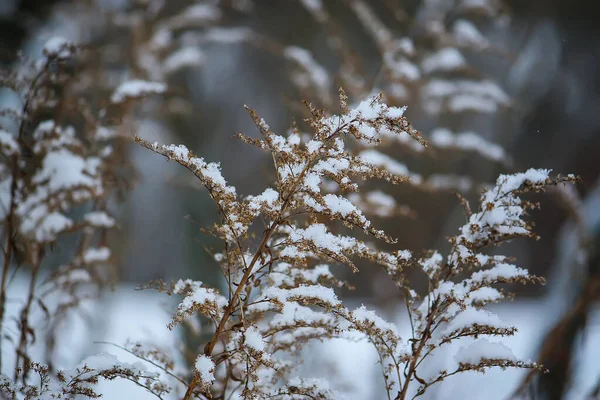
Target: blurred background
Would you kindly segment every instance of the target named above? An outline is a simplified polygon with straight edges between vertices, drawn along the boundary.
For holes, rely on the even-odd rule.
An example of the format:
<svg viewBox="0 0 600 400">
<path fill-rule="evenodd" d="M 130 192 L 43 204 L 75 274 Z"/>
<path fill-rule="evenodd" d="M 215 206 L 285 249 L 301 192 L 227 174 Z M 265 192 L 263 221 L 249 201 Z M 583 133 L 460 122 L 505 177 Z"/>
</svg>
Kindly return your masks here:
<svg viewBox="0 0 600 400">
<path fill-rule="evenodd" d="M 408 106 L 407 117 L 432 143 L 432 151 L 420 152 L 405 143 L 390 141 L 385 152 L 421 176 L 423 183 L 387 189 L 403 207 L 400 213 L 375 215 L 374 222 L 400 240 L 397 247 L 419 252 L 429 249 L 448 249 L 447 240 L 465 220 L 457 191 L 475 204 L 479 191 L 496 180 L 497 175 L 534 167 L 578 175 L 583 179 L 574 191 L 556 190 L 531 198 L 543 206 L 531 214 L 539 240 L 513 242 L 502 252 L 516 257 L 518 265 L 548 279 L 547 286 L 515 287 L 517 301 L 497 307 L 500 314 L 519 328 L 520 341 L 512 343 L 517 355 L 542 361 L 552 372 L 532 379 L 527 389 L 531 398 L 588 398 L 600 382 L 600 318 L 597 308 L 600 267 L 600 160 L 600 28 L 596 0 L 378 0 L 374 1 L 332 0 L 235 0 L 209 1 L 173 0 L 86 0 L 70 1 L 0 0 L 0 62 L 5 69 L 14 66 L 19 52 L 36 58 L 49 37 L 60 36 L 98 51 L 98 65 L 107 88 L 132 77 L 169 83 L 168 95 L 149 99 L 135 110 L 135 117 L 123 125 L 122 133 L 164 143 L 183 143 L 209 161 L 220 161 L 224 176 L 243 194 L 259 194 L 274 176 L 266 155 L 232 138 L 239 131 L 254 137 L 259 134 L 242 105 L 252 106 L 278 134 L 286 132 L 293 122 L 306 117 L 299 100 L 305 99 L 336 112 L 337 88 L 343 86 L 354 103 L 374 92 L 382 92 L 390 104 Z M 210 225 L 215 215 L 210 199 L 196 184 L 188 172 L 133 144 L 126 149 L 136 171 L 133 191 L 112 206 L 122 228 L 111 237 L 117 252 L 119 281 L 125 289 L 152 280 L 188 277 L 219 286 L 222 282 L 207 248 L 219 245 L 201 234 L 198 227 Z M 138 306 L 140 318 L 127 319 L 117 311 L 105 313 L 105 321 L 94 321 L 99 339 L 121 342 L 129 335 L 159 336 L 147 317 L 149 301 L 162 311 L 161 301 L 120 289 L 106 299 L 109 311 Z M 347 277 L 358 289 L 341 294 L 351 301 L 373 305 L 393 320 L 400 303 L 392 283 L 366 264 L 358 274 Z M 506 398 L 526 379 L 520 372 L 507 375 L 486 374 L 480 394 L 467 393 L 460 381 L 441 385 L 429 398 L 483 398 Z M 368 385 L 359 396 L 371 399 Z M 407 271 L 419 288 L 418 274 Z M 168 322 L 168 314 L 161 314 L 161 327 Z M 315 359 L 313 369 L 327 368 Z M 328 348 L 331 355 L 344 350 Z M 93 351 L 82 344 L 82 353 Z"/>
</svg>

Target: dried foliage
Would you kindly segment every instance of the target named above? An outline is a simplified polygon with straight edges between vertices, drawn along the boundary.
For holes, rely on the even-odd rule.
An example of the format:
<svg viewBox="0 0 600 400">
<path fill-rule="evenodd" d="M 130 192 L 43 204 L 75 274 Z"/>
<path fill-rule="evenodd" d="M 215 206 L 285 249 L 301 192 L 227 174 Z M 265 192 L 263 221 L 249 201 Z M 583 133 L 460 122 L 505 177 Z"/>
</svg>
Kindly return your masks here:
<svg viewBox="0 0 600 400">
<path fill-rule="evenodd" d="M 239 134 L 240 139 L 271 153 L 276 174 L 275 183 L 258 195 L 241 198 L 222 176 L 218 164 L 204 161 L 182 145 L 161 145 L 136 138 L 143 146 L 180 164 L 194 173 L 219 208 L 220 221 L 209 232 L 224 242 L 224 251 L 215 255 L 229 287 L 227 296 L 197 281 L 181 280 L 169 291 L 183 296 L 172 322 L 172 328 L 196 314 L 205 317 L 212 336 L 197 359 L 194 374 L 183 398 L 226 398 L 235 393 L 243 398 L 337 398 L 327 385 L 314 381 L 306 382 L 294 376 L 296 364 L 294 357 L 307 342 L 345 336 L 354 331 L 373 344 L 379 356 L 389 398 L 401 399 L 418 397 L 434 384 L 463 371 L 483 371 L 493 367 L 542 369 L 536 362 L 519 360 L 503 344 L 490 342 L 488 337 L 513 335 L 516 330 L 485 309 L 487 305 L 504 299 L 509 295 L 497 286 L 508 283 L 535 283 L 543 281 L 509 262 L 506 256 L 485 254 L 482 250 L 519 237 L 535 237 L 524 217 L 535 204 L 521 200 L 519 194 L 574 180 L 573 176 L 550 178 L 549 171 L 531 169 L 524 173 L 500 176 L 494 188 L 482 194 L 477 212 L 467 215 L 468 221 L 451 240 L 452 250 L 444 257 L 436 251 L 419 257 L 406 250 L 386 252 L 358 238 L 365 234 L 390 244 L 395 240 L 376 227 L 343 193 L 358 191 L 363 180 L 379 179 L 395 184 L 403 183 L 407 178 L 348 151 L 346 142 L 351 139 L 376 146 L 383 130 L 388 134 L 408 134 L 420 145 L 427 144 L 403 116 L 405 109 L 386 106 L 378 95 L 363 101 L 355 108 L 348 110 L 345 93 L 340 93 L 342 114 L 330 115 L 307 104 L 312 116 L 307 122 L 314 134 L 306 142 L 294 131 L 288 136 L 276 135 L 254 110 L 248 109 L 263 137 L 259 141 Z M 331 273 L 330 264 L 343 264 L 355 271 L 357 258 L 366 259 L 382 267 L 405 297 L 412 328 L 411 337 L 401 337 L 397 326 L 364 307 L 350 310 L 339 300 L 333 289 L 344 285 Z M 438 348 L 465 337 L 478 339 L 459 352 L 455 369 L 428 376 L 419 375 L 419 365 Z M 428 277 L 430 290 L 421 297 L 408 286 L 404 271 L 409 267 L 418 267 Z M 351 235 L 334 234 L 330 227 L 340 223 L 355 234 Z M 261 234 L 253 234 L 253 223 L 265 226 Z M 342 192 L 329 193 L 333 181 Z"/>
<path fill-rule="evenodd" d="M 2 72 L 3 87 L 15 102 L 15 107 L 3 109 L 0 130 L 2 161 L 0 165 L 3 263 L 0 296 L 1 345 L 0 366 L 3 370 L 14 370 L 13 377 L 2 376 L 3 394 L 9 398 L 40 398 L 51 392 L 59 398 L 70 398 L 77 393 L 88 395 L 94 393 L 88 386 L 97 382 L 98 377 L 127 376 L 132 379 L 140 374 L 124 369 L 95 372 L 84 365 L 71 372 L 56 372 L 53 366 L 57 330 L 66 320 L 71 310 L 98 295 L 101 288 L 116 277 L 108 234 L 118 224 L 109 210 L 109 201 L 130 184 L 122 140 L 116 128 L 131 107 L 95 98 L 105 88 L 95 83 L 88 51 L 60 38 L 53 38 L 46 43 L 40 60 L 21 59 L 17 70 Z M 18 293 L 16 299 L 8 299 L 10 286 L 16 275 L 27 276 L 27 293 Z M 31 359 L 31 345 L 40 340 L 46 340 L 46 365 Z M 20 301 L 18 315 L 7 313 L 8 301 Z M 32 315 L 45 314 L 43 327 Z M 58 251 L 63 246 L 72 246 L 73 251 L 65 252 Z M 6 357 L 14 366 L 2 365 Z M 114 94 L 122 93 L 124 89 L 120 88 Z"/>
<path fill-rule="evenodd" d="M 461 372 L 511 368 L 543 370 L 542 365 L 515 357 L 510 349 L 492 338 L 514 335 L 516 328 L 501 321 L 487 306 L 511 297 L 506 285 L 544 282 L 488 248 L 519 238 L 536 238 L 526 213 L 537 205 L 521 199 L 523 194 L 574 181 L 575 176 L 553 177 L 543 168 L 499 177 L 493 187 L 483 191 L 475 208 L 462 198 L 467 220 L 450 239 L 450 251 L 417 254 L 405 249 L 390 250 L 398 241 L 372 223 L 370 218 L 415 215 L 386 192 L 394 185 L 409 185 L 422 191 L 473 188 L 468 178 L 447 174 L 421 176 L 381 150 L 394 143 L 415 154 L 458 150 L 477 153 L 493 162 L 510 162 L 502 148 L 471 132 L 457 133 L 441 126 L 424 136 L 407 121 L 404 107 L 392 106 L 416 92 L 425 117 L 434 120 L 448 113 L 494 113 L 511 103 L 500 87 L 470 67 L 461 51 L 496 51 L 469 18 L 500 19 L 490 2 L 461 2 L 458 19 L 447 22 L 454 2 L 426 1 L 421 13 L 425 33 L 413 37 L 391 31 L 364 0 L 344 1 L 374 42 L 381 56 L 381 71 L 373 82 L 362 72 L 360 59 L 322 1 L 302 0 L 301 4 L 330 37 L 333 50 L 342 61 L 335 80 L 307 49 L 286 45 L 247 28 L 217 26 L 229 6 L 242 13 L 251 9 L 252 1 L 201 3 L 180 10 L 161 2 L 140 2 L 107 18 L 105 29 L 131 34 L 131 50 L 115 75 L 128 77 L 119 85 L 110 84 L 113 71 L 88 67 L 95 57 L 110 60 L 110 46 L 99 47 L 89 59 L 86 50 L 55 38 L 45 46 L 45 57 L 39 62 L 25 61 L 19 70 L 1 81 L 21 99 L 20 109 L 3 111 L 7 121 L 0 129 L 4 257 L 0 304 L 3 341 L 12 340 L 16 357 L 13 376 L 0 376 L 0 394 L 9 399 L 100 397 L 94 388 L 100 379 L 128 379 L 157 396 L 208 399 L 337 399 L 342 397 L 324 380 L 298 377 L 298 364 L 307 343 L 351 336 L 371 343 L 378 354 L 388 400 L 421 397 L 431 386 Z M 200 49 L 203 44 L 244 42 L 281 56 L 295 66 L 290 80 L 306 98 L 303 122 L 280 136 L 251 108 L 246 108 L 262 136 L 258 139 L 240 134 L 236 138 L 267 153 L 273 159 L 274 181 L 259 194 L 241 197 L 222 175 L 219 163 L 205 161 L 183 145 L 162 145 L 134 137 L 140 145 L 187 168 L 215 203 L 219 221 L 205 231 L 223 243 L 213 257 L 225 280 L 223 289 L 185 278 L 172 284 L 158 283 L 149 286 L 182 298 L 168 327 L 174 330 L 190 320 L 204 340 L 200 351 L 194 350 L 194 365 L 177 365 L 178 356 L 132 343 L 123 347 L 144 363 L 128 365 L 105 353 L 87 359 L 71 370 L 56 370 L 49 355 L 47 366 L 30 358 L 29 347 L 37 337 L 29 319 L 33 306 L 42 309 L 53 323 L 110 279 L 112 255 L 105 232 L 117 225 L 107 207 L 112 194 L 122 186 L 119 169 L 126 162 L 115 126 L 122 123 L 137 99 L 156 94 L 171 96 L 169 77 L 184 68 L 201 66 L 207 59 Z M 349 309 L 337 296 L 348 284 L 333 274 L 334 266 L 343 265 L 355 273 L 360 265 L 375 264 L 387 274 L 405 301 L 410 334 L 365 306 Z M 4 312 L 11 270 L 29 268 L 30 289 L 16 324 L 18 334 L 11 337 Z M 454 368 L 425 373 L 422 367 L 440 348 L 465 339 L 473 339 L 456 354 Z M 43 265 L 52 246 L 70 234 L 77 239 L 76 252 L 48 274 Z M 418 270 L 428 282 L 427 290 L 417 294 L 406 277 L 409 270 Z M 186 102 L 169 102 L 167 113 L 180 114 Z M 339 91 L 339 106 L 333 102 L 336 78 L 350 92 Z M 50 310 L 44 298 L 56 293 L 62 299 Z M 394 18 L 405 22 L 408 14 L 395 6 Z"/>
</svg>

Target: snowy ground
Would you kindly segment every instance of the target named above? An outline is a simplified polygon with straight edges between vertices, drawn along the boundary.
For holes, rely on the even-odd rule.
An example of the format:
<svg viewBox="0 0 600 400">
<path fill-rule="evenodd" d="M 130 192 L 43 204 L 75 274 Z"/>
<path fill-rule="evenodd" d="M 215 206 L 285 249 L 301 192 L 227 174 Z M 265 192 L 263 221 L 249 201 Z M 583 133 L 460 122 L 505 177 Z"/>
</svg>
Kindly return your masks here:
<svg viewBox="0 0 600 400">
<path fill-rule="evenodd" d="M 105 351 L 116 355 L 122 362 L 137 362 L 135 357 L 111 345 L 96 343 L 102 341 L 123 345 L 128 339 L 145 343 L 153 343 L 167 350 L 175 347 L 175 333 L 168 330 L 166 326 L 170 322 L 169 299 L 166 295 L 147 291 L 134 291 L 131 286 L 120 286 L 115 292 L 107 293 L 100 304 L 86 307 L 85 312 L 67 322 L 64 327 L 59 346 L 69 350 L 58 353 L 59 364 L 64 367 L 74 367 L 86 356 Z M 379 392 L 382 383 L 377 358 L 370 344 L 363 342 L 354 342 L 338 339 L 330 342 L 317 344 L 307 351 L 301 373 L 307 376 L 320 377 L 335 375 L 331 384 L 349 400 L 384 397 L 384 393 Z M 501 339 L 519 358 L 528 359 L 534 357 L 541 338 L 553 322 L 552 305 L 548 300 L 533 301 L 519 301 L 498 305 L 494 309 L 502 319 L 517 326 L 519 331 L 514 337 Z M 449 398 L 498 400 L 507 398 L 518 384 L 523 375 L 522 371 L 511 370 L 505 371 L 495 370 L 485 374 L 465 373 L 453 377 L 430 389 L 422 398 L 427 399 Z M 600 309 L 592 314 L 574 366 L 575 370 L 574 385 L 567 399 L 578 400 L 591 390 L 600 375 L 600 365 L 596 362 L 600 357 Z M 155 399 L 147 392 L 127 380 L 102 381 L 100 389 L 106 399 Z M 452 357 L 465 342 L 447 346 L 443 354 L 439 352 L 425 368 L 441 368 L 452 363 Z M 2 350 L 9 365 L 10 353 L 6 345 Z M 96 318 L 91 324 L 85 325 L 84 320 L 93 314 Z M 399 326 L 406 326 L 400 316 L 397 321 Z M 41 356 L 43 352 L 39 345 L 36 353 Z M 20 283 L 16 281 L 12 287 L 17 290 Z"/>
</svg>

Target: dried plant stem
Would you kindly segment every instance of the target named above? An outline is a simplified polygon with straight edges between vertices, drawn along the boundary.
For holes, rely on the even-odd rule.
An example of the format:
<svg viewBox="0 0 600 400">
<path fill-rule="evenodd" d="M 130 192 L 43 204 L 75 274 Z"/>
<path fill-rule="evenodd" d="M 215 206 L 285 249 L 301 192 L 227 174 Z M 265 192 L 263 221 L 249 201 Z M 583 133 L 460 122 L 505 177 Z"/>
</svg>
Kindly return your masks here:
<svg viewBox="0 0 600 400">
<path fill-rule="evenodd" d="M 204 349 L 204 354 L 207 356 L 211 356 L 212 352 L 225 328 L 227 322 L 229 318 L 233 313 L 237 305 L 237 301 L 241 293 L 245 288 L 247 282 L 253 271 L 254 266 L 259 259 L 267 244 L 270 237 L 278 225 L 278 222 L 273 222 L 271 226 L 266 232 L 263 240 L 246 270 L 235 292 L 228 305 L 210 342 L 208 342 Z M 193 392 L 199 381 L 199 375 L 196 373 L 189 385 L 183 398 L 183 400 L 189 400 L 191 397 Z"/>
<path fill-rule="evenodd" d="M 19 344 L 16 353 L 16 361 L 15 365 L 18 367 L 21 359 L 23 359 L 23 367 L 22 378 L 24 383 L 26 382 L 27 376 L 30 369 L 29 363 L 29 359 L 27 355 L 27 348 L 28 334 L 32 331 L 29 325 L 29 316 L 31 308 L 35 295 L 35 290 L 37 278 L 40 268 L 40 264 L 38 261 L 33 267 L 28 291 L 28 295 L 25 306 L 21 312 L 20 323 L 20 335 Z M 17 379 L 17 368 L 15 368 L 15 382 Z"/>
<path fill-rule="evenodd" d="M 15 196 L 17 188 L 17 179 L 18 169 L 16 156 L 12 156 L 12 179 L 10 191 L 10 204 L 9 211 L 6 218 L 6 242 L 1 282 L 0 285 L 0 333 L 3 329 L 6 303 L 6 289 L 8 273 L 10 266 L 14 244 L 13 238 L 14 236 L 14 224 Z M 2 352 L 0 352 L 0 372 L 2 369 Z M 0 335 L 0 348 L 2 348 L 1 343 L 3 335 Z"/>
<path fill-rule="evenodd" d="M 288 205 L 311 165 L 317 157 L 313 157 L 306 164 L 295 181 L 290 192 L 281 207 L 278 219 L 272 222 L 270 227 L 265 231 L 265 235 L 260 245 L 246 269 L 234 294 L 230 300 L 222 318 L 210 342 L 208 342 L 204 349 L 204 355 L 210 357 L 217 343 L 220 336 L 224 330 L 227 322 L 229 318 L 233 313 L 240 295 L 245 288 L 257 262 L 265 250 L 270 237 L 280 224 L 285 220 L 283 216 Z M 193 391 L 199 382 L 199 376 L 196 372 L 193 378 L 189 385 L 182 400 L 188 400 L 191 398 Z M 330 136 L 332 137 L 340 132 L 340 127 Z M 144 141 L 136 138 L 138 142 L 144 144 Z"/>
<path fill-rule="evenodd" d="M 432 325 L 435 320 L 434 315 L 438 307 L 439 297 L 432 306 L 427 319 L 427 323 L 425 328 L 418 343 L 418 345 L 413 354 L 412 359 L 410 363 L 404 384 L 395 399 L 396 400 L 403 400 L 406 398 L 410 382 L 411 382 L 416 373 L 417 366 L 418 366 L 420 357 L 424 347 L 428 343 L 428 339 L 431 333 L 431 329 Z"/>
<path fill-rule="evenodd" d="M 13 246 L 12 239 L 13 234 L 12 233 L 12 219 L 9 214 L 7 225 L 7 235 L 3 266 L 2 275 L 0 286 L 0 331 L 3 330 L 6 299 L 6 286 L 9 268 L 12 255 L 12 250 Z M 2 354 L 0 351 L 0 372 L 2 369 Z M 0 349 L 1 347 L 1 343 L 3 335 L 0 335 Z"/>
</svg>

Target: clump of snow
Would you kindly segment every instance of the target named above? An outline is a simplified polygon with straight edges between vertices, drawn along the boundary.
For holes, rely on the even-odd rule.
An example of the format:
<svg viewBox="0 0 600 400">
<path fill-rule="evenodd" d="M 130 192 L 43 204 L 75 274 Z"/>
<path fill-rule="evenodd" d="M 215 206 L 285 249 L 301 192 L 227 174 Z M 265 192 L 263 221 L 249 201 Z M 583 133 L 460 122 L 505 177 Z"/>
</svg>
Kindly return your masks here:
<svg viewBox="0 0 600 400">
<path fill-rule="evenodd" d="M 116 103 L 121 103 L 127 100 L 155 94 L 161 94 L 166 92 L 167 88 L 166 84 L 159 82 L 153 82 L 135 79 L 135 80 L 126 81 L 119 85 L 112 95 L 111 98 L 111 102 Z"/>
<path fill-rule="evenodd" d="M 107 247 L 100 247 L 98 248 L 88 248 L 83 255 L 83 259 L 84 263 L 88 264 L 107 261 L 110 257 L 111 253 L 110 249 Z"/>
<path fill-rule="evenodd" d="M 476 152 L 484 157 L 494 161 L 502 161 L 506 159 L 507 155 L 502 147 L 486 140 L 482 137 L 473 132 L 453 133 L 448 129 L 444 128 L 436 128 L 431 135 L 431 143 L 441 148 L 456 148 Z"/>
<path fill-rule="evenodd" d="M 466 67 L 466 61 L 458 49 L 450 47 L 442 49 L 435 53 L 425 58 L 422 63 L 422 68 L 425 73 L 432 73 L 438 71 L 451 71 Z"/>
<path fill-rule="evenodd" d="M 47 57 L 66 58 L 70 57 L 72 54 L 72 50 L 73 44 L 62 37 L 56 36 L 46 41 L 43 48 L 43 52 Z"/>
<path fill-rule="evenodd" d="M 329 90 L 330 86 L 330 79 L 326 70 L 318 63 L 316 61 L 308 50 L 294 46 L 290 46 L 285 48 L 283 53 L 286 58 L 301 67 L 305 75 L 301 75 L 301 77 L 305 77 L 312 82 L 314 86 L 322 90 Z M 299 82 L 302 87 L 307 87 L 309 82 L 300 80 Z"/>
<path fill-rule="evenodd" d="M 186 8 L 184 12 L 184 16 L 189 19 L 202 22 L 209 21 L 215 21 L 221 18 L 221 12 L 219 8 L 213 5 L 209 4 L 194 4 Z"/>
<path fill-rule="evenodd" d="M 201 66 L 206 62 L 206 57 L 202 51 L 195 47 L 185 47 L 169 55 L 163 63 L 164 69 L 166 73 L 173 73 L 185 68 Z"/>
<path fill-rule="evenodd" d="M 489 42 L 487 38 L 483 35 L 473 23 L 469 21 L 464 19 L 460 19 L 455 22 L 453 28 L 453 32 L 458 44 L 464 46 L 474 46 L 481 49 L 489 47 Z"/>
<path fill-rule="evenodd" d="M 14 155 L 19 153 L 20 149 L 14 135 L 4 130 L 0 129 L 0 146 L 2 149 L 2 153 L 8 156 Z"/>
<path fill-rule="evenodd" d="M 363 304 L 359 307 L 352 311 L 352 315 L 357 322 L 366 323 L 372 324 L 374 328 L 375 328 L 383 332 L 388 331 L 394 332 L 395 334 L 399 335 L 399 329 L 394 323 L 386 321 L 378 315 L 372 310 L 368 310 Z"/>
<path fill-rule="evenodd" d="M 103 126 L 98 126 L 98 127 L 95 133 L 97 141 L 98 140 L 107 140 L 111 139 L 116 136 L 116 131 L 115 129 Z"/>
<path fill-rule="evenodd" d="M 518 361 L 510 348 L 504 344 L 499 342 L 491 342 L 485 338 L 481 338 L 465 347 L 461 347 L 455 355 L 454 358 L 456 362 L 460 363 L 476 365 L 483 359 L 492 359 Z"/>
<path fill-rule="evenodd" d="M 106 370 L 111 368 L 120 364 L 119 360 L 113 355 L 106 352 L 101 352 L 101 353 L 87 357 L 79 364 L 79 367 L 87 366 L 88 368 L 96 370 Z"/>
<path fill-rule="evenodd" d="M 267 188 L 263 193 L 257 196 L 247 196 L 248 204 L 251 210 L 256 212 L 262 208 L 260 207 L 265 207 L 268 211 L 274 210 L 278 200 L 279 200 L 279 192 L 271 188 Z"/>
<path fill-rule="evenodd" d="M 426 111 L 432 114 L 439 114 L 445 107 L 452 112 L 464 112 L 469 111 L 485 113 L 491 113 L 496 112 L 499 106 L 507 106 L 510 102 L 508 95 L 494 82 L 486 80 L 479 81 L 473 80 L 454 80 L 432 79 L 425 84 L 421 92 L 423 105 Z"/>
<path fill-rule="evenodd" d="M 205 31 L 202 37 L 206 40 L 210 42 L 225 44 L 231 44 L 240 43 L 251 40 L 253 36 L 252 31 L 247 28 L 222 28 L 214 27 Z"/>
<path fill-rule="evenodd" d="M 244 344 L 249 347 L 257 351 L 264 351 L 266 344 L 262 335 L 255 326 L 249 326 L 244 332 Z"/>
<path fill-rule="evenodd" d="M 475 325 L 497 328 L 498 329 L 508 329 L 510 326 L 502 322 L 497 315 L 485 310 L 481 310 L 474 308 L 467 308 L 467 309 L 457 314 L 447 326 L 444 332 L 446 334 L 450 334 L 453 332 L 459 331 L 462 329 L 467 329 Z"/>
<path fill-rule="evenodd" d="M 227 304 L 227 299 L 218 293 L 215 289 L 203 286 L 201 282 L 188 279 L 186 280 L 179 280 L 174 287 L 174 292 L 185 296 L 179 304 L 177 308 L 177 315 L 180 320 L 190 317 L 197 311 L 205 315 L 215 318 L 221 317 L 222 311 Z M 173 325 L 178 322 L 174 321 Z"/>
<path fill-rule="evenodd" d="M 197 357 L 194 365 L 195 369 L 198 373 L 203 385 L 208 386 L 212 384 L 215 380 L 214 373 L 215 369 L 215 365 L 211 358 L 203 354 L 201 354 Z"/>
<path fill-rule="evenodd" d="M 97 227 L 112 228 L 115 224 L 115 219 L 107 214 L 106 212 L 102 211 L 96 211 L 88 213 L 84 216 L 84 220 L 93 226 Z"/>
</svg>

